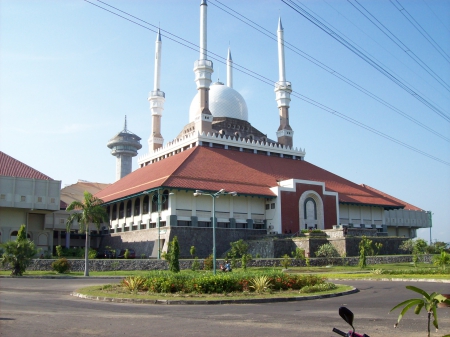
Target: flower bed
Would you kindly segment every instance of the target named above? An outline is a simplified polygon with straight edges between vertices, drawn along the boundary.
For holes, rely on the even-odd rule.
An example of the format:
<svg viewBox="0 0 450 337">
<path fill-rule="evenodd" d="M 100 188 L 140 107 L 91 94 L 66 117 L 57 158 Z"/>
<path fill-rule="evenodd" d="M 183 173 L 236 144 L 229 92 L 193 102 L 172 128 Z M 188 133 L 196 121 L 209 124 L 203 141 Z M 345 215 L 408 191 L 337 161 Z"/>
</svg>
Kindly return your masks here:
<svg viewBox="0 0 450 337">
<path fill-rule="evenodd" d="M 151 293 L 193 293 L 202 294 L 225 293 L 251 291 L 254 289 L 250 286 L 253 279 L 263 275 L 267 277 L 268 285 L 271 290 L 299 290 L 307 286 L 315 286 L 325 283 L 325 278 L 314 275 L 290 275 L 278 272 L 272 273 L 253 273 L 232 273 L 213 275 L 189 275 L 166 273 L 158 273 L 144 277 L 139 276 L 126 278 L 122 281 L 122 286 L 132 291 L 147 291 Z M 135 278 L 140 278 L 137 283 Z M 130 287 L 131 283 L 135 287 Z"/>
</svg>

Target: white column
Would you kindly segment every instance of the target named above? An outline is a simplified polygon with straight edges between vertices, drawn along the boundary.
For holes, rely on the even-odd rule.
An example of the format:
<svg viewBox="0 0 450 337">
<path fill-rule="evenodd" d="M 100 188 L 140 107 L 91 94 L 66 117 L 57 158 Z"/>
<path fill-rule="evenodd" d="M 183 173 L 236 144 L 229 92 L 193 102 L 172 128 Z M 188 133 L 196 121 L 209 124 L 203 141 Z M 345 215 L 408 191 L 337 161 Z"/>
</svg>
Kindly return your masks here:
<svg viewBox="0 0 450 337">
<path fill-rule="evenodd" d="M 200 56 L 199 60 L 206 60 L 207 58 L 207 5 L 206 0 L 202 0 L 200 7 Z"/>
<path fill-rule="evenodd" d="M 285 67 L 284 46 L 284 33 L 281 21 L 281 18 L 279 18 L 278 31 L 277 29 L 278 45 L 278 49 L 279 69 L 279 80 L 280 82 L 284 82 L 286 81 L 285 72 Z"/>
</svg>

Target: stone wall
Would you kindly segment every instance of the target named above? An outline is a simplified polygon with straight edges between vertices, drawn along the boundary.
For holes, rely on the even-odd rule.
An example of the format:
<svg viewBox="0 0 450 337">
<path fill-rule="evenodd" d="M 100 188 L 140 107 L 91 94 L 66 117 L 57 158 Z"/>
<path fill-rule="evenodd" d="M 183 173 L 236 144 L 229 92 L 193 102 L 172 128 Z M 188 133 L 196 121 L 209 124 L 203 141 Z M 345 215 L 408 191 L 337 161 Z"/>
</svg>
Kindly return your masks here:
<svg viewBox="0 0 450 337">
<path fill-rule="evenodd" d="M 340 255 L 349 257 L 354 256 L 359 256 L 359 244 L 362 238 L 350 236 L 341 236 L 337 235 L 333 237 L 319 236 L 313 235 L 289 238 L 269 238 L 262 240 L 252 240 L 247 242 L 249 245 L 249 252 L 253 257 L 258 256 L 262 258 L 279 258 L 286 254 L 290 255 L 298 247 L 304 250 L 306 256 L 314 257 L 316 252 L 320 246 L 327 243 L 331 243 L 336 249 Z M 400 238 L 378 237 L 374 236 L 369 238 L 373 241 L 373 244 L 378 243 L 382 243 L 382 247 L 378 255 L 394 255 L 400 253 L 399 247 L 406 238 Z"/>
<path fill-rule="evenodd" d="M 89 271 L 96 271 L 133 270 L 168 270 L 168 264 L 165 260 L 147 259 L 117 260 L 118 259 L 94 259 L 89 261 Z M 357 265 L 359 260 L 357 257 L 349 257 L 347 258 L 334 258 L 330 259 L 320 258 L 310 258 L 310 266 L 343 265 Z M 367 264 L 372 265 L 392 263 L 408 263 L 412 262 L 412 255 L 397 255 L 395 256 L 373 256 L 367 258 Z M 51 263 L 56 260 L 44 259 L 35 259 L 27 269 L 30 271 L 51 271 Z M 250 267 L 281 267 L 281 263 L 282 259 L 254 259 L 247 265 Z M 80 272 L 84 271 L 84 260 L 69 260 L 71 266 L 71 270 Z M 190 269 L 193 261 L 192 259 L 180 260 L 180 269 Z M 297 260 L 291 259 L 291 266 L 305 266 L 305 260 Z M 425 255 L 420 258 L 421 261 L 430 263 L 432 259 L 432 255 Z M 222 259 L 217 259 L 217 269 L 219 264 L 225 261 Z M 200 268 L 203 269 L 203 260 L 199 260 Z"/>
<path fill-rule="evenodd" d="M 180 244 L 180 258 L 190 258 L 190 247 L 195 245 L 197 257 L 204 258 L 212 253 L 213 243 L 213 232 L 212 228 L 196 227 L 169 227 L 161 227 L 162 234 L 160 235 L 162 251 L 167 251 L 168 242 L 177 236 Z M 140 257 L 142 253 L 147 257 L 157 257 L 158 249 L 158 232 L 156 228 L 118 233 L 108 235 L 102 238 L 99 250 L 103 251 L 107 245 L 114 249 L 134 249 L 136 253 L 136 257 Z M 240 239 L 246 240 L 257 235 L 261 236 L 266 234 L 266 230 L 222 228 L 216 228 L 216 256 L 223 256 L 230 248 L 230 242 L 234 242 Z"/>
</svg>

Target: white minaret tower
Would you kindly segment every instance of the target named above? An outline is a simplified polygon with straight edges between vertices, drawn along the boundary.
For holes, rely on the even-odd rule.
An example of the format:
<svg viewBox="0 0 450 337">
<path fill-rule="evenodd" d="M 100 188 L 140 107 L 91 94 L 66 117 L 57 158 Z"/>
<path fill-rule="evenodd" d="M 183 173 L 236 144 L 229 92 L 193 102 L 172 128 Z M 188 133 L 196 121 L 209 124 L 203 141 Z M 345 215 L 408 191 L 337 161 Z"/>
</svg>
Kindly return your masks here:
<svg viewBox="0 0 450 337">
<path fill-rule="evenodd" d="M 227 86 L 231 88 L 233 87 L 233 82 L 232 65 L 233 61 L 232 60 L 230 48 L 228 48 L 227 63 Z"/>
<path fill-rule="evenodd" d="M 278 51 L 279 73 L 279 81 L 275 85 L 276 99 L 279 111 L 280 119 L 280 125 L 277 131 L 278 143 L 279 143 L 288 147 L 293 147 L 293 131 L 289 124 L 289 112 L 290 94 L 292 91 L 290 82 L 286 81 L 285 70 L 284 41 L 284 33 L 281 21 L 281 17 L 279 20 L 277 33 L 278 41 Z"/>
<path fill-rule="evenodd" d="M 209 109 L 209 89 L 211 82 L 211 78 L 213 71 L 213 62 L 207 59 L 207 4 L 206 0 L 201 0 L 200 9 L 200 59 L 194 62 L 194 66 L 195 80 L 200 99 L 200 106 L 195 118 L 195 128 L 196 132 L 212 133 L 212 123 L 213 117 Z"/>
<path fill-rule="evenodd" d="M 165 93 L 160 90 L 161 55 L 162 44 L 160 31 L 158 28 L 158 31 L 155 43 L 155 53 L 154 76 L 154 81 L 153 90 L 149 94 L 148 100 L 150 104 L 150 108 L 152 116 L 152 128 L 151 134 L 148 140 L 149 150 L 150 153 L 163 146 L 164 139 L 161 134 L 161 120 L 163 109 L 164 111 Z"/>
<path fill-rule="evenodd" d="M 127 175 L 132 172 L 132 157 L 136 156 L 138 151 L 142 146 L 140 143 L 141 138 L 136 135 L 128 130 L 127 129 L 127 121 L 125 117 L 124 129 L 107 142 L 107 146 L 111 149 L 111 154 L 116 157 L 116 181 L 119 180 Z"/>
</svg>

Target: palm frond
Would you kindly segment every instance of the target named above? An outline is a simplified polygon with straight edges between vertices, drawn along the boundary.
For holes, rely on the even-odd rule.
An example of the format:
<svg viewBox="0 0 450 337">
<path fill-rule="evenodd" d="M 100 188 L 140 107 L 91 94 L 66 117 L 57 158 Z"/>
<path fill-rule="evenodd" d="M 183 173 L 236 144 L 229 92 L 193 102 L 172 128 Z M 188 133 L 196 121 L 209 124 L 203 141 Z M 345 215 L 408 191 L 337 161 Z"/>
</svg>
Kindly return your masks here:
<svg viewBox="0 0 450 337">
<path fill-rule="evenodd" d="M 413 286 L 406 286 L 406 288 L 413 291 L 418 293 L 422 295 L 428 300 L 430 299 L 430 295 L 428 293 L 421 289 Z"/>
</svg>

